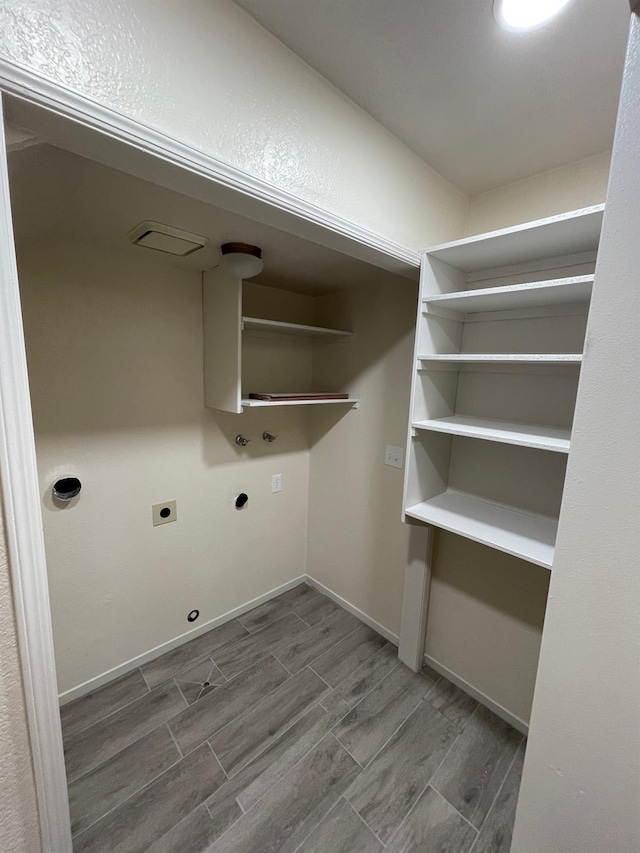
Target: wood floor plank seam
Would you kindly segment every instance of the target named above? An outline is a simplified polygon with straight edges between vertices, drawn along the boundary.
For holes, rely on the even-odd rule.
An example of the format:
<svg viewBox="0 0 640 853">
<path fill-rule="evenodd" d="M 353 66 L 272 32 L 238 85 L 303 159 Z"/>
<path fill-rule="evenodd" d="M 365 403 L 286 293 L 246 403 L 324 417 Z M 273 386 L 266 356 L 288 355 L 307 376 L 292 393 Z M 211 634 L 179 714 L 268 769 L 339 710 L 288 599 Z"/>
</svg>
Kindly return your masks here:
<svg viewBox="0 0 640 853">
<path fill-rule="evenodd" d="M 90 773 L 98 769 L 111 759 L 127 748 L 137 742 L 151 732 L 145 732 L 121 749 L 117 751 L 110 756 L 106 758 L 98 764 L 90 768 L 81 775 L 68 780 L 70 782 L 77 782 L 89 773 Z M 117 711 L 98 721 L 93 725 L 98 725 L 108 720 L 108 719 L 121 711 L 123 711 L 137 700 L 133 700 L 133 701 Z M 170 717 L 151 730 L 152 731 L 165 725 L 168 727 L 168 723 L 176 716 L 182 712 L 185 709 L 183 708 L 175 712 L 177 713 Z M 178 690 L 178 692 L 185 703 L 185 708 L 189 707 L 188 703 L 177 685 L 175 685 Z M 184 757 L 177 742 L 176 746 L 181 756 Z M 77 733 L 81 734 L 88 731 L 92 726 Z M 175 740 L 169 728 L 170 733 L 175 743 Z M 167 682 L 159 687 L 164 687 Z M 144 695 L 149 695 L 154 691 L 149 691 L 149 694 Z"/>
<path fill-rule="evenodd" d="M 478 837 L 481 831 L 476 827 L 450 803 L 448 799 L 441 794 L 438 790 L 431 786 L 432 790 L 453 809 L 459 816 L 476 834 Z M 476 843 L 474 840 L 474 845 Z"/>
<path fill-rule="evenodd" d="M 129 800 L 138 794 L 145 788 L 161 777 L 167 770 L 171 770 L 183 759 L 180 755 L 176 760 L 152 777 L 148 779 L 137 788 L 130 793 L 127 797 L 103 813 L 94 820 L 73 834 L 74 839 L 91 829 L 96 824 L 115 811 L 126 804 Z"/>
<path fill-rule="evenodd" d="M 342 795 L 330 806 L 326 812 L 309 831 L 292 853 L 298 853 L 303 847 L 309 839 L 322 823 L 331 813 L 337 806 L 341 800 L 345 803 L 347 807 L 351 809 L 364 824 L 361 817 Z M 365 825 L 369 831 L 373 831 L 368 827 L 365 822 Z M 375 833 L 373 833 L 376 838 Z"/>
<path fill-rule="evenodd" d="M 396 666 L 386 674 L 368 691 L 364 694 L 354 706 L 349 708 L 349 713 L 357 708 L 375 689 L 379 688 L 381 684 L 395 672 Z M 339 724 L 342 720 L 338 720 L 333 728 Z M 337 690 L 340 685 L 333 689 Z M 348 679 L 344 679 L 345 682 Z"/>
<path fill-rule="evenodd" d="M 199 635 L 154 658 L 140 667 L 143 677 L 152 690 L 171 680 L 209 658 L 213 658 L 213 652 L 218 653 L 229 646 L 250 635 L 246 628 L 235 618 L 217 626 L 209 631 Z M 149 678 L 155 681 L 158 676 L 157 669 L 164 662 L 166 666 L 167 660 L 171 661 L 169 672 L 165 673 L 166 677 L 160 677 L 155 686 L 151 686 Z M 215 634 L 218 638 L 225 633 L 233 635 L 218 645 L 214 644 L 212 649 L 210 634 Z M 193 655 L 181 661 L 180 657 L 191 651 Z M 240 630 L 241 634 L 236 634 L 236 628 Z M 209 637 L 209 643 L 205 645 L 206 638 Z M 198 651 L 193 651 L 197 643 Z"/>
<path fill-rule="evenodd" d="M 254 706 L 212 736 L 209 743 L 213 746 L 213 741 L 228 741 L 219 757 L 220 763 L 230 762 L 229 776 L 233 776 L 282 736 L 301 719 L 324 697 L 329 689 L 325 682 L 309 668 L 305 667 L 294 676 L 281 684 L 270 694 L 264 697 Z M 252 738 L 255 734 L 256 716 L 266 712 L 271 717 L 266 734 L 261 733 L 262 743 Z M 243 736 L 253 742 L 250 749 L 257 749 L 256 753 L 247 760 L 249 753 L 242 758 L 242 752 L 238 753 L 242 741 L 237 739 Z M 270 695 L 276 703 L 276 714 L 275 719 L 269 701 Z M 286 709 L 287 715 L 281 718 L 277 715 Z M 235 726 L 236 742 L 233 746 Z"/>
<path fill-rule="evenodd" d="M 349 706 L 349 711 L 354 709 L 363 701 L 367 698 L 372 691 L 376 689 L 385 678 L 393 673 L 401 663 L 396 657 L 395 665 L 384 675 L 376 682 L 356 701 L 354 705 Z M 379 652 L 364 663 L 356 670 L 348 676 L 334 688 L 332 690 L 332 694 L 342 689 L 348 680 L 354 677 L 357 672 L 362 669 L 381 653 Z"/>
<path fill-rule="evenodd" d="M 323 739 L 329 735 L 331 735 L 331 731 L 326 733 L 318 735 L 318 737 L 290 768 L 283 773 L 278 779 L 276 784 L 281 783 L 288 776 L 299 767 L 300 764 L 305 761 L 313 750 L 316 749 Z M 245 809 L 238 796 L 233 797 L 243 814 L 246 814 L 260 805 L 264 799 L 268 796 L 269 792 L 267 789 L 264 794 L 260 797 L 247 809 Z M 346 749 L 338 741 L 338 745 L 346 752 L 350 755 Z M 256 761 L 261 756 L 257 755 L 253 760 Z M 265 752 L 268 747 L 267 747 L 261 752 Z M 360 767 L 359 762 L 355 761 Z M 284 736 L 284 731 L 281 736 Z M 210 813 L 211 814 L 210 809 L 208 809 Z"/>
<path fill-rule="evenodd" d="M 138 670 L 147 688 L 147 692 L 133 698 L 129 701 L 102 717 L 100 717 L 84 727 L 73 732 L 70 738 L 78 736 L 93 726 L 102 722 L 130 705 L 134 702 L 151 692 L 141 670 L 138 667 L 125 674 L 130 675 Z M 81 697 L 68 705 L 72 705 L 77 702 L 81 702 L 85 697 Z M 98 688 L 97 692 L 102 689 L 111 686 L 111 683 L 107 683 L 103 688 Z M 63 736 L 64 739 L 64 724 L 62 724 Z M 63 709 L 68 706 L 61 706 L 61 714 Z M 85 694 L 88 696 L 92 694 Z"/>
<path fill-rule="evenodd" d="M 96 723 L 65 743 L 65 759 L 68 784 L 73 782 L 95 769 L 142 738 L 176 715 L 184 711 L 188 706 L 179 690 L 168 682 L 155 690 L 143 695 L 123 708 Z M 131 739 L 124 738 L 125 743 L 120 739 L 107 736 L 99 744 L 94 743 L 90 750 L 86 739 L 91 737 L 92 730 L 101 733 L 106 725 L 112 726 L 116 718 L 125 713 L 138 703 L 145 702 L 154 696 L 154 700 L 163 711 L 156 725 L 148 729 L 143 726 L 136 733 L 130 732 Z M 184 701 L 185 707 L 176 709 L 175 713 L 165 716 L 171 709 L 174 696 L 177 701 Z M 96 751 L 100 752 L 101 747 L 105 753 L 99 761 L 95 762 Z M 83 749 L 89 756 L 84 762 L 75 755 L 79 752 L 82 757 Z M 169 686 L 173 687 L 173 691 L 168 690 Z M 135 710 L 140 711 L 142 706 Z"/>
<path fill-rule="evenodd" d="M 318 662 L 321 658 L 326 656 L 334 649 L 341 644 L 346 643 L 353 635 L 362 630 L 363 627 L 368 627 L 360 624 L 355 626 L 354 630 L 339 639 L 331 646 L 325 650 L 315 658 L 308 662 L 307 666 L 313 668 L 313 664 Z M 356 667 L 363 666 L 372 659 L 379 650 L 378 649 Z M 327 683 L 330 688 L 334 689 L 323 677 L 316 669 L 312 670 Z M 352 673 L 350 673 L 337 684 L 339 684 L 346 680 Z"/>
<path fill-rule="evenodd" d="M 318 735 L 317 739 L 313 741 L 309 747 L 300 757 L 292 767 L 283 774 L 280 778 L 284 778 L 287 774 L 315 748 L 325 735 L 327 733 Z M 262 755 L 270 749 L 270 744 L 265 744 L 263 749 L 254 756 L 250 763 L 251 764 L 259 760 Z M 291 723 L 291 725 L 281 732 L 278 739 L 284 737 L 289 730 L 302 718 L 298 718 Z M 322 707 L 321 700 L 314 704 L 305 713 L 310 713 L 314 708 L 319 707 L 326 713 L 329 713 Z M 243 813 L 247 812 L 237 795 L 234 799 Z M 214 754 L 218 763 L 222 765 L 210 741 L 208 741 L 209 746 Z M 251 807 L 258 804 L 263 797 L 260 797 Z M 237 774 L 230 777 L 226 774 L 228 779 L 233 780 Z M 208 804 L 206 808 L 210 811 Z M 243 772 L 240 769 L 239 773 Z"/>
<path fill-rule="evenodd" d="M 473 822 L 463 814 L 458 806 L 451 802 L 451 798 L 441 789 L 441 785 L 446 785 L 448 780 L 445 774 L 439 782 L 437 774 L 444 768 L 444 761 L 431 782 L 431 787 L 470 823 L 480 831 L 488 817 L 496 799 L 497 794 L 504 783 L 523 738 L 520 734 L 485 707 L 478 704 L 469 718 L 456 743 L 462 743 L 462 739 L 471 728 L 475 717 L 486 718 L 491 724 L 496 724 L 504 729 L 504 740 L 493 758 L 491 774 L 493 774 L 499 766 L 502 758 L 510 747 L 507 739 L 519 738 L 519 742 L 515 746 L 511 745 L 514 754 L 509 759 L 496 787 L 496 792 L 491 798 L 491 803 L 486 809 L 482 818 Z M 468 804 L 466 798 L 464 804 Z"/>
<path fill-rule="evenodd" d="M 280 682 L 270 689 L 256 697 L 252 702 L 243 709 L 242 714 L 246 713 L 252 709 L 290 679 L 290 675 L 284 681 Z M 210 733 L 186 751 L 183 749 L 185 756 L 190 754 L 197 749 L 204 743 L 209 741 L 212 736 L 222 731 L 234 722 L 235 718 L 230 720 L 218 729 Z M 249 670 L 258 665 L 255 662 L 254 664 L 236 675 L 236 676 L 224 685 L 224 688 L 228 688 L 236 680 L 240 678 Z M 270 656 L 280 666 L 285 669 L 272 655 L 266 655 L 264 659 L 266 661 Z M 178 715 L 175 715 L 167 722 L 170 723 L 175 720 Z M 187 707 L 192 709 L 197 707 L 197 702 L 192 705 Z M 216 695 L 216 693 L 207 695 Z M 175 737 L 173 730 L 172 733 Z"/>
<path fill-rule="evenodd" d="M 507 769 L 503 779 L 488 810 L 484 820 L 478 830 L 477 838 L 469 852 L 472 853 L 480 839 L 482 830 L 487 822 L 507 782 L 507 780 L 512 769 L 518 758 L 518 750 L 516 750 L 512 760 Z"/>
<path fill-rule="evenodd" d="M 365 769 L 362 765 L 342 742 L 341 742 L 332 729 L 329 733 L 336 741 L 342 749 L 344 749 L 347 754 L 356 762 L 361 769 Z"/>
<path fill-rule="evenodd" d="M 253 703 L 245 708 L 240 716 L 243 716 L 252 710 L 261 702 L 281 687 L 289 682 L 293 677 L 291 674 L 287 679 L 272 689 L 263 694 Z M 206 740 L 215 756 L 217 760 L 220 764 L 220 760 L 216 754 L 214 749 L 210 742 L 211 737 L 223 733 L 226 728 L 236 723 L 236 717 L 227 723 L 215 732 L 208 736 Z M 269 747 L 267 744 L 256 757 Z M 284 666 L 274 655 L 270 655 L 279 663 Z M 283 730 L 282 734 L 290 728 L 292 726 L 288 726 Z M 204 741 L 193 748 L 196 749 L 206 741 Z M 293 720 L 292 725 L 298 720 Z"/>
<path fill-rule="evenodd" d="M 229 775 L 224 768 L 219 758 L 215 752 L 209 740 L 207 740 L 206 743 L 211 751 L 215 760 L 219 766 L 224 776 L 227 781 L 230 779 Z"/>
<path fill-rule="evenodd" d="M 358 818 L 364 825 L 375 837 L 379 841 L 383 848 L 387 846 L 378 835 L 374 829 L 370 826 L 362 816 L 347 799 L 345 795 L 343 794 L 342 798 L 349 807 Z"/>
<path fill-rule="evenodd" d="M 409 823 L 414 812 L 420 807 L 421 801 L 426 792 L 430 787 L 430 785 L 427 785 L 405 816 L 403 820 L 394 832 L 385 846 L 385 849 L 391 848 L 400 834 Z M 471 847 L 467 853 L 470 853 L 475 845 L 479 834 L 478 830 L 471 824 L 453 807 L 449 801 L 445 798 L 435 789 L 432 786 L 431 789 L 440 799 L 444 800 L 447 805 L 454 810 L 457 815 L 473 830 L 476 836 Z"/>
<path fill-rule="evenodd" d="M 417 702 L 415 706 L 407 715 L 387 739 L 364 766 L 358 762 L 363 769 L 367 768 L 384 749 L 400 729 L 420 706 L 424 700 L 425 696 Z M 336 738 L 342 747 L 349 753 L 348 749 L 336 735 Z M 384 681 L 388 676 L 381 680 Z"/>
<path fill-rule="evenodd" d="M 376 828 L 359 809 L 359 807 L 350 797 L 356 797 L 363 792 L 358 790 L 358 781 L 363 779 L 369 768 L 374 768 L 377 758 L 382 756 L 403 728 L 416 720 L 421 719 L 418 715 L 421 709 L 432 715 L 441 721 L 438 725 L 444 726 L 444 732 L 457 732 L 445 750 L 444 754 L 429 776 L 423 779 L 420 787 L 410 786 L 415 806 L 429 787 L 433 779 L 463 732 L 457 725 L 429 703 L 428 694 L 407 717 L 385 744 L 380 749 L 371 760 L 363 772 L 344 793 L 344 798 L 383 845 L 389 844 L 396 830 L 392 831 L 385 842 Z M 384 774 L 381 780 L 384 789 Z M 364 803 L 365 808 L 370 804 Z"/>
<path fill-rule="evenodd" d="M 308 664 L 306 668 L 310 669 L 313 673 L 319 677 L 326 685 L 328 689 L 328 690 L 332 690 L 331 685 L 329 685 L 327 681 L 310 665 L 312 664 Z"/>
<path fill-rule="evenodd" d="M 337 639 L 336 642 L 326 649 L 321 652 L 318 656 L 305 665 L 309 668 L 325 682 L 330 690 L 334 690 L 325 680 L 322 676 L 313 669 L 312 664 L 321 657 L 332 649 L 341 642 L 345 640 L 358 630 L 362 626 L 356 626 L 353 631 L 346 635 Z M 288 668 L 285 662 L 279 658 L 276 652 L 272 652 L 272 656 L 286 669 L 292 676 L 303 670 L 299 670 L 294 673 Z M 325 621 L 335 614 L 332 614 L 317 624 L 308 627 L 314 630 L 320 628 Z M 304 638 L 304 634 L 300 635 L 300 639 Z M 302 617 L 298 617 L 303 621 Z"/>
<path fill-rule="evenodd" d="M 185 757 L 184 756 L 180 747 L 172 733 L 168 723 L 164 724 L 172 740 L 176 747 L 181 758 Z"/>
</svg>

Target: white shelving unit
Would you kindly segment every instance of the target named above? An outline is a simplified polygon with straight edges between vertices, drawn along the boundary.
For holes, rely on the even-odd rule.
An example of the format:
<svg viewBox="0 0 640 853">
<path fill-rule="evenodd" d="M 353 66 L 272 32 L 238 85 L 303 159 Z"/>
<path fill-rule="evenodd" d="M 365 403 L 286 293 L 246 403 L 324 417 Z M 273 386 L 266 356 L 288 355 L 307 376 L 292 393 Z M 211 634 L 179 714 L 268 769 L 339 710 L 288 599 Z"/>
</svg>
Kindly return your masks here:
<svg viewBox="0 0 640 853">
<path fill-rule="evenodd" d="M 603 205 L 434 247 L 423 254 L 405 476 L 404 519 L 453 532 L 551 570 L 564 472 L 570 448 L 571 426 L 603 211 Z M 415 573 L 412 582 L 417 594 L 426 582 Z M 412 593 L 405 591 L 405 601 L 412 601 Z"/>
<path fill-rule="evenodd" d="M 346 409 L 357 408 L 359 400 L 351 397 L 347 399 L 265 400 L 250 399 L 246 394 L 272 390 L 280 384 L 274 381 L 272 388 L 250 387 L 243 392 L 243 338 L 246 333 L 255 333 L 255 339 L 264 336 L 271 339 L 290 338 L 311 343 L 348 341 L 353 335 L 351 331 L 245 316 L 242 311 L 243 280 L 234 277 L 226 268 L 219 266 L 204 272 L 203 280 L 205 405 L 210 408 L 240 414 L 246 409 L 328 405 L 341 406 Z M 287 391 L 305 393 L 314 389 L 295 387 Z M 257 340 L 259 346 L 264 342 Z"/>
</svg>

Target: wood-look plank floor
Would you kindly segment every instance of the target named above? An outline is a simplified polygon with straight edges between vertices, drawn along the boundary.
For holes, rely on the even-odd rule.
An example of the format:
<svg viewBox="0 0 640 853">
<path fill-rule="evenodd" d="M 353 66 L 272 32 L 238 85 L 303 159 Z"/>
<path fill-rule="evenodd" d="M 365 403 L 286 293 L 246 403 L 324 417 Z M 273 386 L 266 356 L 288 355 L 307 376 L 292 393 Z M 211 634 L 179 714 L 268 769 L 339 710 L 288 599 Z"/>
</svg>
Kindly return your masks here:
<svg viewBox="0 0 640 853">
<path fill-rule="evenodd" d="M 366 853 L 509 853 L 525 745 L 522 736 L 432 670 L 414 674 L 397 661 L 396 648 L 316 591 L 303 584 L 63 708 L 62 719 L 75 853 Z"/>
</svg>

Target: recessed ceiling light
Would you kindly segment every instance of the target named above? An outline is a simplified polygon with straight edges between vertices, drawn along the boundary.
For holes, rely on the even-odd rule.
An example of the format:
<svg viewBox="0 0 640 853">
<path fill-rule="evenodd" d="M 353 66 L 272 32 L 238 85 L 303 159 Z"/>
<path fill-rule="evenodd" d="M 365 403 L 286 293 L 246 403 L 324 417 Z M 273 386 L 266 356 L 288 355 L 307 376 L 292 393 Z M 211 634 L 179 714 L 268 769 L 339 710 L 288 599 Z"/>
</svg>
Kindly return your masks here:
<svg viewBox="0 0 640 853">
<path fill-rule="evenodd" d="M 505 29 L 513 31 L 522 31 L 529 30 L 539 27 L 558 14 L 568 5 L 571 0 L 494 0 L 494 15 L 498 23 Z"/>
</svg>

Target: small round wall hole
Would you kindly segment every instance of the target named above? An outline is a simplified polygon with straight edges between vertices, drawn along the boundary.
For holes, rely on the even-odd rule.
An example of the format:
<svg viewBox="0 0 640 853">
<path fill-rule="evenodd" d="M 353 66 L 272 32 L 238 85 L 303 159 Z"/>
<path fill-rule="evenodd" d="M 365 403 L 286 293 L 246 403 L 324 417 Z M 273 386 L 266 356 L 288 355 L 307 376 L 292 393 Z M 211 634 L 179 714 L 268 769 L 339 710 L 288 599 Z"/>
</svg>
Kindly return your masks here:
<svg viewBox="0 0 640 853">
<path fill-rule="evenodd" d="M 245 507 L 249 499 L 247 493 L 242 493 L 237 496 L 235 501 L 235 505 L 237 509 L 241 509 Z"/>
<path fill-rule="evenodd" d="M 165 507 L 160 510 L 159 514 L 161 518 L 168 518 L 171 514 L 171 510 L 169 507 Z"/>
<path fill-rule="evenodd" d="M 195 609 L 188 614 L 187 618 L 188 622 L 193 622 L 197 620 L 200 614 L 199 615 L 199 610 Z"/>
</svg>

